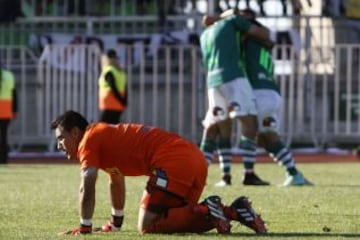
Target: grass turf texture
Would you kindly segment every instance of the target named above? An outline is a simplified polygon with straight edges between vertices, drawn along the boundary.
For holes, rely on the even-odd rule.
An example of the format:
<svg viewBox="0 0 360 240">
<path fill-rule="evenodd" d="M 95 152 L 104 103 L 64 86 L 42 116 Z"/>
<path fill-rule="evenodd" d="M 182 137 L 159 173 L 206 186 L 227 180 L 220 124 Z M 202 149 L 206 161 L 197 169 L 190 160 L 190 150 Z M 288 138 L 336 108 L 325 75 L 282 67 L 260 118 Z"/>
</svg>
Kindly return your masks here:
<svg viewBox="0 0 360 240">
<path fill-rule="evenodd" d="M 221 237 L 228 239 L 307 239 L 360 239 L 359 205 L 360 187 L 360 163 L 326 163 L 324 164 L 297 164 L 308 178 L 317 185 L 310 187 L 278 187 L 284 181 L 284 171 L 275 164 L 256 164 L 257 173 L 263 178 L 272 182 L 271 186 L 254 187 L 235 184 L 241 181 L 242 165 L 238 164 L 233 165 L 233 186 L 225 188 L 217 188 L 213 186 L 219 179 L 220 172 L 216 164 L 212 165 L 209 170 L 208 184 L 205 189 L 203 197 L 213 194 L 221 195 L 224 203 L 230 204 L 237 196 L 244 195 L 249 196 L 253 203 L 254 208 L 261 213 L 269 231 L 268 235 L 257 235 L 245 227 L 233 222 L 232 236 L 220 236 L 214 231 L 202 234 L 184 234 L 162 235 L 157 234 L 141 236 L 136 231 L 138 204 L 146 181 L 144 177 L 127 178 L 127 200 L 125 212 L 125 221 L 121 232 L 106 234 L 95 234 L 84 236 L 57 236 L 57 233 L 76 227 L 79 222 L 77 198 L 80 178 L 78 165 L 45 165 L 19 164 L 0 166 L 0 239 L 72 239 L 76 238 L 83 239 L 214 239 Z M 107 178 L 105 174 L 101 172 L 97 184 L 97 201 L 93 222 L 94 226 L 100 226 L 106 222 L 110 214 L 110 208 L 108 196 Z"/>
</svg>

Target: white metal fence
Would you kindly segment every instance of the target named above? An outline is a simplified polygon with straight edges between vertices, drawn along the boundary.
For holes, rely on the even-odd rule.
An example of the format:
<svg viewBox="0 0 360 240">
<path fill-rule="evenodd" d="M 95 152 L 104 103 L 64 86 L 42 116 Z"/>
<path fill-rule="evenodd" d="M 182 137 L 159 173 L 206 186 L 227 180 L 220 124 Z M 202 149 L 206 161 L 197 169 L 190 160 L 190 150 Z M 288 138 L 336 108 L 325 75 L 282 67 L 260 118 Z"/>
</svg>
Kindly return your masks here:
<svg viewBox="0 0 360 240">
<path fill-rule="evenodd" d="M 35 78 L 38 59 L 31 51 L 25 47 L 10 47 L 8 46 L 4 47 L 0 46 L 0 58 L 2 66 L 3 67 L 12 71 L 15 75 L 18 94 L 18 111 L 17 118 L 11 123 L 11 127 L 9 132 L 10 136 L 11 146 L 13 148 L 22 146 L 25 144 L 34 144 L 41 143 L 41 137 L 37 133 L 34 124 L 36 121 L 36 113 L 34 110 L 36 106 L 35 92 L 38 86 L 34 80 Z"/>
<path fill-rule="evenodd" d="M 276 75 L 285 102 L 281 132 L 288 143 L 302 143 L 311 144 L 316 147 L 323 147 L 330 144 L 350 143 L 356 144 L 360 135 L 360 117 L 359 113 L 360 89 L 360 45 L 337 45 L 332 48 L 314 48 L 297 52 L 290 46 L 283 45 L 275 48 L 273 53 L 276 59 Z M 50 151 L 54 146 L 54 138 L 49 126 L 50 122 L 59 114 L 68 109 L 72 109 L 82 112 L 92 121 L 96 121 L 98 116 L 97 105 L 97 79 L 99 75 L 99 56 L 100 52 L 96 46 L 88 45 L 48 45 L 39 60 L 26 48 L 0 48 L 0 55 L 4 66 L 16 74 L 19 99 L 19 112 L 17 118 L 11 123 L 10 140 L 13 150 L 32 145 L 46 145 Z M 206 110 L 206 86 L 199 48 L 193 45 L 161 46 L 155 51 L 148 45 L 119 45 L 117 50 L 124 55 L 129 85 L 129 108 L 126 112 L 123 121 L 128 122 L 139 122 L 164 128 L 177 133 L 195 142 L 200 141 L 202 130 L 201 122 Z"/>
</svg>

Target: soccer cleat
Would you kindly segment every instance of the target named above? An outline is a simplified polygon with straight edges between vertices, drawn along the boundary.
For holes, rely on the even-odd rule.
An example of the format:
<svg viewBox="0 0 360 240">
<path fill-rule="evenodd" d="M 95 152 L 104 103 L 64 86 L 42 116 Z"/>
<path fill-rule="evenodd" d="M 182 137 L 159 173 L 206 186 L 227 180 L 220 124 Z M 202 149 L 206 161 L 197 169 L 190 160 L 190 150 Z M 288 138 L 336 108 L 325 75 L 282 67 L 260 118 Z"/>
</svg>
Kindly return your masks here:
<svg viewBox="0 0 360 240">
<path fill-rule="evenodd" d="M 121 227 L 117 227 L 112 223 L 109 220 L 109 222 L 101 227 L 96 228 L 95 227 L 94 232 L 98 233 L 102 232 L 100 233 L 104 233 L 115 232 L 120 231 Z"/>
<path fill-rule="evenodd" d="M 283 186 L 304 186 L 306 185 L 309 186 L 314 184 L 312 183 L 305 178 L 302 173 L 298 171 L 296 175 L 292 176 L 293 175 L 288 175 L 287 178 L 283 184 Z"/>
<path fill-rule="evenodd" d="M 253 185 L 257 186 L 264 185 L 270 185 L 270 183 L 266 181 L 264 181 L 257 176 L 254 172 L 249 172 L 251 173 L 245 173 L 242 180 L 243 185 Z"/>
<path fill-rule="evenodd" d="M 200 212 L 207 215 L 207 216 L 214 225 L 214 226 L 217 230 L 218 233 L 223 234 L 229 234 L 230 232 L 231 225 L 230 224 L 230 220 L 225 217 L 223 210 L 223 205 L 221 202 L 221 198 L 218 196 L 214 195 L 206 198 L 195 211 Z"/>
<path fill-rule="evenodd" d="M 216 183 L 215 186 L 218 187 L 223 187 L 230 186 L 231 184 L 231 175 L 227 174 L 225 175 L 223 175 L 222 180 Z"/>
<path fill-rule="evenodd" d="M 236 211 L 236 219 L 232 219 L 238 221 L 244 225 L 255 231 L 257 233 L 267 233 L 267 229 L 266 229 L 264 221 L 261 219 L 260 215 L 258 215 L 252 207 L 250 202 L 247 197 L 243 196 L 241 196 L 233 201 L 233 202 L 230 206 L 230 208 Z"/>
</svg>

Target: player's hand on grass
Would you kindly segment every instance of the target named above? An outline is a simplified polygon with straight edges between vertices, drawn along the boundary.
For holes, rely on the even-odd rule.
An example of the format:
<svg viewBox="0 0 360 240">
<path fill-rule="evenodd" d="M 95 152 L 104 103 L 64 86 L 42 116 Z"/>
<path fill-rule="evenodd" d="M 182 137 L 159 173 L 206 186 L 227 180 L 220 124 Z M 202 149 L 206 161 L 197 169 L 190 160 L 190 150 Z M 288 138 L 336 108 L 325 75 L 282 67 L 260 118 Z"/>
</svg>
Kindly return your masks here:
<svg viewBox="0 0 360 240">
<path fill-rule="evenodd" d="M 92 226 L 80 225 L 80 226 L 72 230 L 64 231 L 66 232 L 59 233 L 59 235 L 73 235 L 90 234 L 92 231 Z"/>
<path fill-rule="evenodd" d="M 110 220 L 109 220 L 107 224 L 104 225 L 100 228 L 95 229 L 96 232 L 113 232 L 120 231 L 121 227 L 123 223 L 124 216 L 114 216 L 112 215 Z"/>
<path fill-rule="evenodd" d="M 71 235 L 89 234 L 92 232 L 92 226 L 90 225 L 91 226 L 79 225 L 81 226 L 77 228 L 73 230 L 72 229 Z"/>
</svg>

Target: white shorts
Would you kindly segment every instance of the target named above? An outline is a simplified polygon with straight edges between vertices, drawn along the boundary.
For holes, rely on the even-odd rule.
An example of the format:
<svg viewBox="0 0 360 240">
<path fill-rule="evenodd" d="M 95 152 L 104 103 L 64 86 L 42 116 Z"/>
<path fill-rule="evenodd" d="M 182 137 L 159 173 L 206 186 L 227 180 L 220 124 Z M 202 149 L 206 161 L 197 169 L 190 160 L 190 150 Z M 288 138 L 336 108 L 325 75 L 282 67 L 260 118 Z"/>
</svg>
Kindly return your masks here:
<svg viewBox="0 0 360 240">
<path fill-rule="evenodd" d="M 258 114 L 258 121 L 259 125 L 258 128 L 259 132 L 263 132 L 269 130 L 278 131 L 280 126 L 283 100 L 279 93 L 274 90 L 267 90 L 261 89 L 263 90 L 253 90 L 256 98 L 256 103 Z"/>
<path fill-rule="evenodd" d="M 215 123 L 225 119 L 229 117 L 234 118 L 249 115 L 257 115 L 256 107 L 255 98 L 252 87 L 249 82 L 246 78 L 238 78 L 234 80 L 224 84 L 217 87 L 208 89 L 208 110 L 206 114 L 205 118 L 203 122 L 204 127 L 207 127 Z"/>
</svg>

